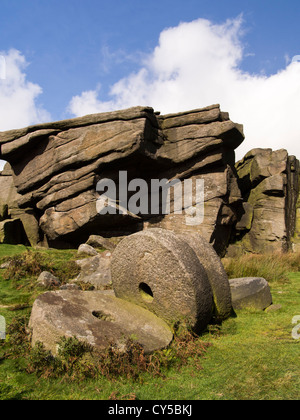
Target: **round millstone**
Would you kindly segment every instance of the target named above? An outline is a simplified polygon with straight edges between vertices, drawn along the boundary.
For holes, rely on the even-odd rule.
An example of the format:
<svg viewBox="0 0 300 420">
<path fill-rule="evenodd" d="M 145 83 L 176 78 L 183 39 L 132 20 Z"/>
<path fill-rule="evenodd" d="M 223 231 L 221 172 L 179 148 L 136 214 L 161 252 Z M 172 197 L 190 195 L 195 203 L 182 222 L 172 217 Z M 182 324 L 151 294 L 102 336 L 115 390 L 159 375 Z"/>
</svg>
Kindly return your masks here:
<svg viewBox="0 0 300 420">
<path fill-rule="evenodd" d="M 232 303 L 230 286 L 228 277 L 221 260 L 210 243 L 198 234 L 189 232 L 184 235 L 180 233 L 178 236 L 188 244 L 195 252 L 199 260 L 205 269 L 212 289 L 214 302 L 214 316 L 216 320 L 220 321 L 229 317 L 232 312 Z"/>
<path fill-rule="evenodd" d="M 211 319 L 213 303 L 211 287 L 205 270 L 191 247 L 173 233 L 167 230 L 153 228 L 131 235 L 121 241 L 112 255 L 111 268 L 111 274 L 114 291 L 117 297 L 134 303 L 147 309 L 170 323 L 175 323 L 179 321 L 183 321 L 193 328 L 196 332 L 203 330 Z"/>
<path fill-rule="evenodd" d="M 53 292 L 47 292 L 39 296 L 34 303 L 29 323 L 32 333 L 32 344 L 42 342 L 47 350 L 50 350 L 53 354 L 57 354 L 57 343 L 62 336 L 69 337 L 76 337 L 96 348 L 102 350 L 112 344 L 123 350 L 127 339 L 131 339 L 142 345 L 146 353 L 167 347 L 173 339 L 173 334 L 167 324 L 151 312 L 129 302 L 118 299 L 111 292 L 99 291 L 74 291 L 62 290 Z"/>
</svg>

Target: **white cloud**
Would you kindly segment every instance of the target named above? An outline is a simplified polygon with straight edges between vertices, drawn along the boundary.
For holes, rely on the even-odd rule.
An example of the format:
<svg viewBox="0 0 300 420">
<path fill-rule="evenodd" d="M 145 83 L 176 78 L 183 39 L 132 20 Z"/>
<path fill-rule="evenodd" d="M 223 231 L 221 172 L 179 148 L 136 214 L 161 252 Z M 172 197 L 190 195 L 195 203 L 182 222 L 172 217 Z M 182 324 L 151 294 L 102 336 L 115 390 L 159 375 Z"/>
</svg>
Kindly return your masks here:
<svg viewBox="0 0 300 420">
<path fill-rule="evenodd" d="M 255 147 L 287 148 L 290 154 L 295 154 L 300 158 L 300 132 L 298 125 L 300 106 L 300 62 L 291 62 L 286 68 L 271 76 L 249 74 L 241 70 L 241 62 L 245 56 L 242 38 L 244 32 L 242 16 L 219 25 L 214 25 L 209 20 L 199 19 L 189 23 L 181 23 L 176 27 L 167 29 L 161 32 L 158 46 L 143 61 L 139 70 L 121 79 L 111 87 L 109 101 L 101 101 L 101 92 L 99 87 L 92 91 L 83 93 L 71 99 L 68 110 L 74 116 L 119 109 L 137 105 L 149 105 L 163 113 L 176 112 L 205 106 L 219 102 L 223 111 L 229 111 L 231 120 L 244 124 L 246 139 L 237 151 L 237 158 L 241 158 L 246 152 Z"/>
<path fill-rule="evenodd" d="M 42 108 L 36 105 L 36 98 L 42 93 L 41 87 L 27 80 L 27 77 L 24 71 L 27 66 L 25 58 L 19 51 L 13 49 L 5 53 L 0 51 L 0 55 L 4 58 L 6 70 L 5 79 L 0 80 L 0 106 L 1 110 L 0 117 L 0 130 L 2 131 L 26 126 L 50 119 L 50 115 Z"/>
<path fill-rule="evenodd" d="M 68 108 L 68 112 L 76 116 L 81 116 L 95 113 L 104 112 L 108 110 L 112 110 L 115 106 L 114 101 L 106 102 L 102 102 L 98 100 L 98 96 L 100 92 L 101 87 L 99 84 L 95 90 L 85 91 L 80 94 L 82 95 L 74 96 L 70 102 Z"/>
<path fill-rule="evenodd" d="M 12 49 L 7 52 L 0 52 L 1 60 L 0 96 L 0 131 L 24 127 L 29 125 L 50 120 L 50 116 L 48 112 L 36 104 L 36 99 L 42 92 L 41 87 L 27 80 L 25 71 L 27 64 L 24 56 L 18 50 Z M 3 161 L 0 161 L 0 169 L 3 165 Z"/>
</svg>

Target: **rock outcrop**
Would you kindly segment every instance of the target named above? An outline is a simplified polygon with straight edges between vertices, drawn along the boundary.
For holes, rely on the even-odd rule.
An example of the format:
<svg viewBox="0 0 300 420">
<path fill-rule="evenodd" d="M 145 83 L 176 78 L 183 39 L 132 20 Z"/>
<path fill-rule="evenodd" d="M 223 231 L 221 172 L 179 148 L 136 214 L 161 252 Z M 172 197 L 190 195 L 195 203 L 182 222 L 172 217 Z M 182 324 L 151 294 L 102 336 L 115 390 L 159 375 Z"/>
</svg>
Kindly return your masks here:
<svg viewBox="0 0 300 420">
<path fill-rule="evenodd" d="M 42 233 L 40 230 L 37 217 L 33 208 L 28 208 L 20 209 L 18 202 L 21 198 L 14 184 L 13 173 L 8 162 L 1 173 L 0 171 L 0 188 L 1 192 L 0 199 L 0 243 L 33 245 L 31 246 L 42 245 L 43 237 Z"/>
<path fill-rule="evenodd" d="M 243 160 L 237 162 L 236 167 L 239 185 L 243 198 L 243 209 L 235 228 L 232 233 L 232 243 L 228 249 L 228 256 L 234 256 L 243 252 L 265 253 L 277 251 L 287 251 L 291 249 L 295 234 L 297 203 L 299 192 L 299 161 L 293 156 L 289 156 L 285 149 L 274 151 L 267 149 L 254 149 L 247 153 Z"/>
<path fill-rule="evenodd" d="M 18 207 L 38 223 L 39 232 L 35 229 L 33 240 L 27 224 L 22 221 L 30 244 L 41 242 L 43 234 L 51 246 L 79 245 L 87 240 L 90 235 L 99 234 L 106 237 L 127 234 L 150 227 L 170 228 L 177 232 L 191 230 L 198 232 L 214 245 L 219 254 L 224 254 L 241 200 L 234 165 L 234 151 L 244 139 L 242 126 L 229 120 L 228 114 L 221 111 L 219 105 L 213 105 L 205 108 L 182 113 L 161 116 L 148 107 L 136 107 L 125 110 L 91 115 L 70 120 L 48 123 L 0 133 L 1 158 L 11 163 L 14 183 L 18 196 Z M 150 190 L 152 178 L 169 180 L 203 179 L 205 183 L 205 210 L 203 224 L 187 227 L 185 214 L 153 214 L 143 211 L 137 214 L 119 211 L 115 214 L 99 214 L 96 204 L 99 194 L 96 190 L 97 181 L 111 179 L 119 186 L 119 171 L 126 171 L 127 180 L 140 179 L 145 180 Z M 120 196 L 117 194 L 116 207 L 120 206 Z M 191 215 L 196 204 L 195 199 L 190 208 Z M 128 199 L 132 196 L 132 192 L 128 192 Z"/>
<path fill-rule="evenodd" d="M 285 150 L 253 149 L 242 160 L 235 164 L 235 150 L 244 139 L 242 126 L 229 120 L 228 114 L 221 111 L 219 104 L 208 107 L 175 114 L 161 115 L 149 107 L 136 107 L 125 110 L 91 115 L 74 119 L 43 124 L 0 133 L 0 157 L 9 162 L 0 175 L 0 242 L 61 247 L 76 247 L 90 238 L 100 238 L 103 243 L 111 238 L 112 246 L 128 234 L 151 228 L 161 228 L 184 234 L 187 230 L 199 234 L 212 244 L 219 256 L 234 256 L 246 252 L 263 253 L 277 251 L 296 250 L 300 248 L 299 185 L 299 161 Z M 113 198 L 107 193 L 108 187 L 107 181 L 113 181 L 115 190 Z M 157 202 L 153 207 L 154 185 L 158 186 Z M 203 196 L 197 194 L 202 181 L 204 186 Z M 179 199 L 175 192 L 177 186 L 181 192 Z M 185 192 L 192 199 L 185 203 Z M 167 188 L 170 195 L 163 195 Z M 203 208 L 198 204 L 203 200 Z"/>
</svg>

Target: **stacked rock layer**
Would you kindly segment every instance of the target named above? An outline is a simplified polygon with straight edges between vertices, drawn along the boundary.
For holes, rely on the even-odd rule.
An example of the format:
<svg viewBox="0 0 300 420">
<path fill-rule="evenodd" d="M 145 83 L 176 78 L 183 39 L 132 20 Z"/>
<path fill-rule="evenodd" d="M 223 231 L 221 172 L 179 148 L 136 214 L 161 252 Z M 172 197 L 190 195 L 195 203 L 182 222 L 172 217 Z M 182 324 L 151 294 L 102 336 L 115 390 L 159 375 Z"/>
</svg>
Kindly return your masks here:
<svg viewBox="0 0 300 420">
<path fill-rule="evenodd" d="M 253 149 L 242 160 L 235 164 L 235 149 L 244 141 L 243 127 L 230 121 L 228 113 L 222 112 L 218 104 L 204 108 L 175 114 L 161 115 L 149 107 L 136 107 L 125 110 L 91 115 L 80 118 L 43 124 L 0 133 L 0 158 L 9 161 L 0 175 L 0 242 L 60 247 L 74 247 L 86 241 L 89 236 L 94 234 L 106 237 L 120 237 L 150 228 L 161 228 L 184 234 L 187 230 L 199 234 L 212 244 L 220 256 L 233 256 L 246 252 L 263 253 L 277 251 L 298 250 L 300 241 L 299 192 L 299 161 L 285 150 Z M 160 202 L 159 211 L 152 211 L 152 181 L 180 184 L 183 194 L 187 187 L 183 181 L 190 181 L 192 186 L 190 207 L 182 200 L 175 199 L 175 187 L 170 189 L 170 211 L 164 211 Z M 100 214 L 98 204 L 103 192 L 96 189 L 98 184 L 107 180 L 114 181 L 116 188 L 115 211 Z M 200 199 L 195 192 L 198 180 L 204 183 L 202 221 L 196 224 L 195 211 Z M 146 195 L 139 195 L 130 185 L 140 186 L 142 181 L 146 187 Z M 134 200 L 137 211 L 127 211 L 130 200 Z"/>
<path fill-rule="evenodd" d="M 239 181 L 239 186 L 244 200 L 243 209 L 232 235 L 233 243 L 228 249 L 228 255 L 233 256 L 243 252 L 266 253 L 277 251 L 287 251 L 293 249 L 293 242 L 297 242 L 296 233 L 297 202 L 299 195 L 299 161 L 293 156 L 289 156 L 286 150 L 254 149 L 247 153 L 243 160 L 237 162 L 236 167 Z"/>
<path fill-rule="evenodd" d="M 107 236 L 123 235 L 151 227 L 171 228 L 177 232 L 192 230 L 198 232 L 214 245 L 219 254 L 224 253 L 241 203 L 241 198 L 234 167 L 235 160 L 234 151 L 244 139 L 242 126 L 229 120 L 228 114 L 221 111 L 219 105 L 213 105 L 205 108 L 182 113 L 162 116 L 147 107 L 136 107 L 121 111 L 90 115 L 85 117 L 39 125 L 0 133 L 1 158 L 7 160 L 11 166 L 18 207 L 33 218 L 30 229 L 23 223 L 30 245 L 47 242 L 52 246 L 73 246 L 83 242 L 92 234 Z M 120 171 L 126 171 L 128 182 L 136 178 L 145 180 L 150 189 L 152 178 L 171 180 L 204 179 L 204 195 L 205 207 L 203 224 L 188 226 L 184 214 L 152 214 L 148 212 L 133 214 L 129 212 L 105 215 L 98 214 L 96 203 L 100 195 L 96 190 L 97 183 L 104 179 L 111 179 L 118 185 Z M 118 206 L 119 196 L 116 201 Z"/>
</svg>

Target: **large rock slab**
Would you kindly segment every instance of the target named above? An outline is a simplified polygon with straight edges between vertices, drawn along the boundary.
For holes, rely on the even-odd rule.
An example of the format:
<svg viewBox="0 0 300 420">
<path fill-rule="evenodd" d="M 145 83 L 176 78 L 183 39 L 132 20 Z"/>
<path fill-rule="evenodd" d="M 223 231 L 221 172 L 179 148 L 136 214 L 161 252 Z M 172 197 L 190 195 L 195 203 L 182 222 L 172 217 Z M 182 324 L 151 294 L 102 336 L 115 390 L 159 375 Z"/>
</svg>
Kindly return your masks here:
<svg viewBox="0 0 300 420">
<path fill-rule="evenodd" d="M 181 321 L 187 322 L 196 332 L 203 330 L 211 319 L 213 303 L 212 290 L 206 272 L 193 249 L 185 242 L 179 238 L 172 232 L 156 228 L 148 230 L 131 235 L 121 241 L 112 255 L 111 270 L 113 288 L 117 297 L 127 300 L 143 307 L 170 323 Z"/>
<path fill-rule="evenodd" d="M 48 292 L 39 296 L 34 303 L 30 319 L 29 326 L 32 330 L 32 345 L 39 341 L 43 343 L 46 349 L 50 350 L 53 354 L 57 354 L 57 343 L 62 336 L 69 337 L 74 336 L 98 349 L 102 350 L 112 344 L 123 350 L 127 339 L 131 338 L 143 346 L 146 352 L 151 352 L 168 346 L 172 339 L 173 335 L 167 324 L 152 313 L 131 303 L 116 298 L 108 292 L 95 291 L 91 292 L 60 290 L 62 291 Z"/>
<path fill-rule="evenodd" d="M 264 310 L 272 304 L 272 297 L 271 293 L 270 288 L 267 281 L 263 278 L 249 277 L 233 279 L 229 280 L 232 296 L 233 309 L 253 309 Z"/>
</svg>

